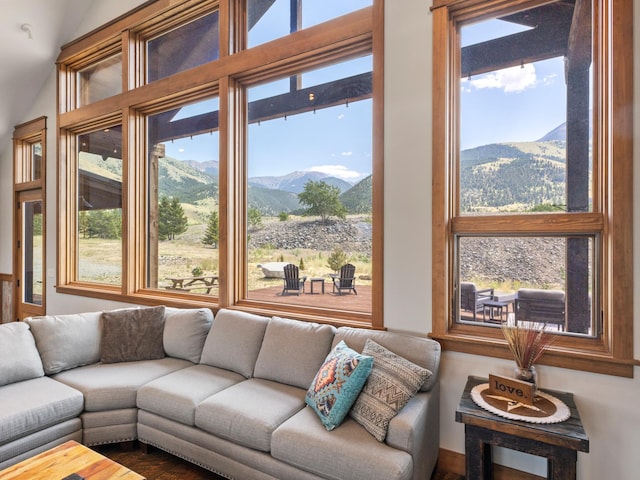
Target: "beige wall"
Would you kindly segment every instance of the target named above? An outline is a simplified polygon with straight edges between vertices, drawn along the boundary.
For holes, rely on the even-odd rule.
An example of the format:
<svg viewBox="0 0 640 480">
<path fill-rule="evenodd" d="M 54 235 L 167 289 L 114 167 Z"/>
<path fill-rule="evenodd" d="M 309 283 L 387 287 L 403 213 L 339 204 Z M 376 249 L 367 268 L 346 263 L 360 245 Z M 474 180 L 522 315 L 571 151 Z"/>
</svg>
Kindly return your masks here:
<svg viewBox="0 0 640 480">
<path fill-rule="evenodd" d="M 431 17 L 428 0 L 386 0 L 385 47 L 385 325 L 391 329 L 426 335 L 431 329 L 431 257 L 431 199 L 430 195 L 431 175 Z M 637 367 L 634 380 L 541 366 L 539 372 L 542 387 L 573 392 L 591 442 L 591 454 L 579 454 L 578 471 L 580 480 L 633 480 L 640 471 L 640 456 L 637 452 L 640 441 L 640 372 Z M 454 421 L 455 408 L 468 375 L 486 376 L 489 372 L 511 374 L 511 362 L 457 353 L 445 353 L 442 361 L 441 448 L 464 453 L 464 427 Z M 49 215 L 47 223 L 48 238 L 47 255 L 49 261 L 47 298 L 49 313 L 108 309 L 115 304 L 94 299 L 57 295 L 53 289 L 56 227 L 54 215 Z M 138 1 L 112 0 L 108 2 L 95 1 L 91 16 L 69 39 L 90 30 L 142 2 Z M 545 472 L 545 462 L 539 458 L 501 449 L 494 455 L 499 463 L 542 476 Z M 42 115 L 48 115 L 51 128 L 55 123 L 55 79 L 53 74 L 24 121 Z M 5 173 L 11 171 L 11 151 L 9 145 L 0 156 L 0 204 L 11 205 L 11 181 Z M 55 210 L 56 200 L 55 181 L 54 127 L 49 129 L 48 143 L 51 147 L 47 164 L 49 176 L 47 201 L 51 212 Z M 0 232 L 0 273 L 11 272 L 11 231 L 4 227 Z M 640 253 L 640 208 L 635 211 L 635 297 L 640 299 Z M 640 150 L 636 148 L 634 185 L 636 192 L 640 191 Z M 640 145 L 640 101 L 636 101 L 635 145 Z M 640 345 L 639 301 L 635 312 L 628 312 L 635 317 L 635 344 Z M 0 209 L 0 225 L 10 225 L 11 209 Z M 640 62 L 636 62 L 636 98 L 640 100 Z M 640 24 L 640 7 L 635 12 L 636 32 Z M 640 32 L 635 39 L 636 51 L 640 51 Z"/>
</svg>

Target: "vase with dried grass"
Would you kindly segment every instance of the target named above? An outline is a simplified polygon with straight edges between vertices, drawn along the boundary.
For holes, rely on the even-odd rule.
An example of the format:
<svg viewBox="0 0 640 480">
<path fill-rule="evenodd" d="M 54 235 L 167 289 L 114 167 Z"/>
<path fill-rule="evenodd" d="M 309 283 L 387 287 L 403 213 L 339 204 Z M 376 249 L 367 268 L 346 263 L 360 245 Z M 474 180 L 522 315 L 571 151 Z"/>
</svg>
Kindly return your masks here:
<svg viewBox="0 0 640 480">
<path fill-rule="evenodd" d="M 556 335 L 552 334 L 547 331 L 546 324 L 541 324 L 536 322 L 521 321 L 511 324 L 503 323 L 501 326 L 503 334 L 516 363 L 515 374 L 516 379 L 532 383 L 535 391 L 538 384 L 537 372 L 534 365 L 544 352 L 556 340 Z"/>
</svg>

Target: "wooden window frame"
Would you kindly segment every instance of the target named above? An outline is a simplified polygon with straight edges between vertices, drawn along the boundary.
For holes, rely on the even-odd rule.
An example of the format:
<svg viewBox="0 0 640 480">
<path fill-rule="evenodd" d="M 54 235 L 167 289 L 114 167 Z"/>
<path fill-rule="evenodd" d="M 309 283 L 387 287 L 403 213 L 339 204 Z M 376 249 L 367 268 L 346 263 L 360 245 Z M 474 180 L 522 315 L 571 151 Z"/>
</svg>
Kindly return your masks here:
<svg viewBox="0 0 640 480">
<path fill-rule="evenodd" d="M 46 136 L 47 130 L 47 116 L 42 116 L 14 127 L 13 138 L 13 204 L 17 205 L 20 201 L 20 195 L 23 191 L 28 193 L 35 192 L 42 200 L 42 268 L 46 270 L 46 216 L 47 212 L 46 203 L 46 170 L 47 148 Z M 22 260 L 20 254 L 21 250 L 17 246 L 17 241 L 21 238 L 22 232 L 19 226 L 21 222 L 18 217 L 21 213 L 13 208 L 13 228 L 14 236 L 12 244 L 14 278 L 21 278 Z M 35 143 L 41 143 L 41 169 L 39 178 L 25 181 L 25 177 L 31 178 L 32 148 Z M 17 286 L 14 281 L 13 300 L 13 314 L 21 315 L 21 303 L 20 295 L 22 288 Z M 46 271 L 43 271 L 43 293 L 41 305 L 34 308 L 31 312 L 46 312 Z"/>
<path fill-rule="evenodd" d="M 277 314 L 341 325 L 383 328 L 383 216 L 383 0 L 374 0 L 373 5 L 244 51 L 243 21 L 246 15 L 244 1 L 214 2 L 199 0 L 184 0 L 176 2 L 157 1 L 148 2 L 92 32 L 62 47 L 58 60 L 58 136 L 59 140 L 58 201 L 59 242 L 57 292 L 143 304 L 191 305 L 213 308 L 239 308 L 272 315 Z M 239 82 L 255 81 L 284 72 L 348 58 L 365 51 L 374 53 L 373 120 L 373 270 L 374 282 L 371 314 L 326 310 L 322 311 L 283 305 L 256 305 L 242 300 L 246 250 L 245 234 L 242 230 L 245 216 L 243 116 Z M 219 297 L 213 301 L 200 295 L 144 289 L 145 230 L 143 217 L 145 211 L 143 163 L 146 156 L 143 115 L 179 101 L 200 98 L 216 91 L 220 101 L 219 129 L 220 133 L 220 218 Z M 121 289 L 74 281 L 72 273 L 75 267 L 73 186 L 75 154 L 72 137 L 80 130 L 91 128 L 113 118 L 121 119 L 123 134 L 123 277 Z M 145 85 L 144 40 L 178 24 L 173 19 L 195 18 L 212 11 L 217 5 L 219 9 L 220 47 L 219 59 Z M 123 93 L 88 105 L 76 106 L 76 69 L 113 54 L 122 50 Z"/>
<path fill-rule="evenodd" d="M 466 217 L 455 217 L 453 204 L 457 189 L 455 182 L 458 120 L 457 116 L 456 47 L 456 21 L 489 17 L 508 8 L 522 10 L 545 2 L 528 0 L 435 0 L 433 7 L 433 109 L 432 114 L 433 148 L 432 235 L 433 331 L 431 335 L 448 350 L 508 359 L 512 358 L 500 330 L 453 322 L 454 274 L 453 246 L 455 233 L 478 234 L 533 234 L 598 232 L 602 237 L 602 272 L 599 292 L 604 329 L 597 339 L 562 336 L 538 363 L 567 368 L 633 378 L 633 367 L 640 363 L 633 358 L 633 171 L 633 38 L 633 14 L 631 1 L 602 0 L 595 3 L 594 14 L 596 29 L 594 43 L 598 83 L 595 87 L 594 112 L 595 118 L 594 149 L 599 159 L 599 167 L 594 163 L 594 175 L 598 175 L 597 189 L 594 193 L 594 213 L 527 215 L 525 223 L 519 215 L 494 217 L 483 226 Z"/>
</svg>

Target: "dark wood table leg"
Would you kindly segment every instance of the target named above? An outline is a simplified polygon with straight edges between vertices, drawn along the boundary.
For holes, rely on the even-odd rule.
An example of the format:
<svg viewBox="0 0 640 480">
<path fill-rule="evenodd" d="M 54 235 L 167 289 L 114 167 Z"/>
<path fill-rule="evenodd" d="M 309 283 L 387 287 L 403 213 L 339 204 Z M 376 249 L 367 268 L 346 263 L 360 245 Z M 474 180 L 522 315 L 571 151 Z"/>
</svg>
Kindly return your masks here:
<svg viewBox="0 0 640 480">
<path fill-rule="evenodd" d="M 577 471 L 576 467 L 577 461 L 577 452 L 569 449 L 558 448 L 554 455 L 548 458 L 547 477 L 550 480 L 575 480 L 577 476 Z"/>
<path fill-rule="evenodd" d="M 492 480 L 493 474 L 492 454 L 491 445 L 482 440 L 473 427 L 465 425 L 465 450 L 466 472 L 466 480 Z"/>
</svg>

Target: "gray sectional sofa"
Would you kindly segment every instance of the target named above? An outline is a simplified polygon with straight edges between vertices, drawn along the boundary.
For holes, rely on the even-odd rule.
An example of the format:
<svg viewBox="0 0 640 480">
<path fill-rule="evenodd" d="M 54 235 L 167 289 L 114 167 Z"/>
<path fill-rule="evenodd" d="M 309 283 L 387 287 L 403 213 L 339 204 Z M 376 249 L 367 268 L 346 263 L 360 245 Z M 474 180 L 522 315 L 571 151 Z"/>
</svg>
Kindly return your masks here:
<svg viewBox="0 0 640 480">
<path fill-rule="evenodd" d="M 247 479 L 425 480 L 431 477 L 439 451 L 439 344 L 429 339 L 395 333 L 317 324 L 275 317 L 269 318 L 233 310 L 220 310 L 214 318 L 210 310 L 155 307 L 30 318 L 23 322 L 0 325 L 0 469 L 72 438 L 89 446 L 135 440 L 159 448 L 228 478 Z M 381 423 L 377 415 L 373 418 L 382 431 L 375 432 L 351 411 L 330 431 L 321 418 L 325 404 L 314 410 L 313 388 L 327 383 L 323 368 L 331 362 L 338 346 L 345 344 L 358 355 L 374 345 L 390 354 L 389 375 L 404 379 L 414 374 L 403 367 L 406 363 L 426 374 L 400 404 Z M 358 403 L 376 386 L 363 385 L 353 392 Z M 380 371 L 375 358 L 368 382 Z M 397 368 L 395 353 L 404 363 Z"/>
</svg>

